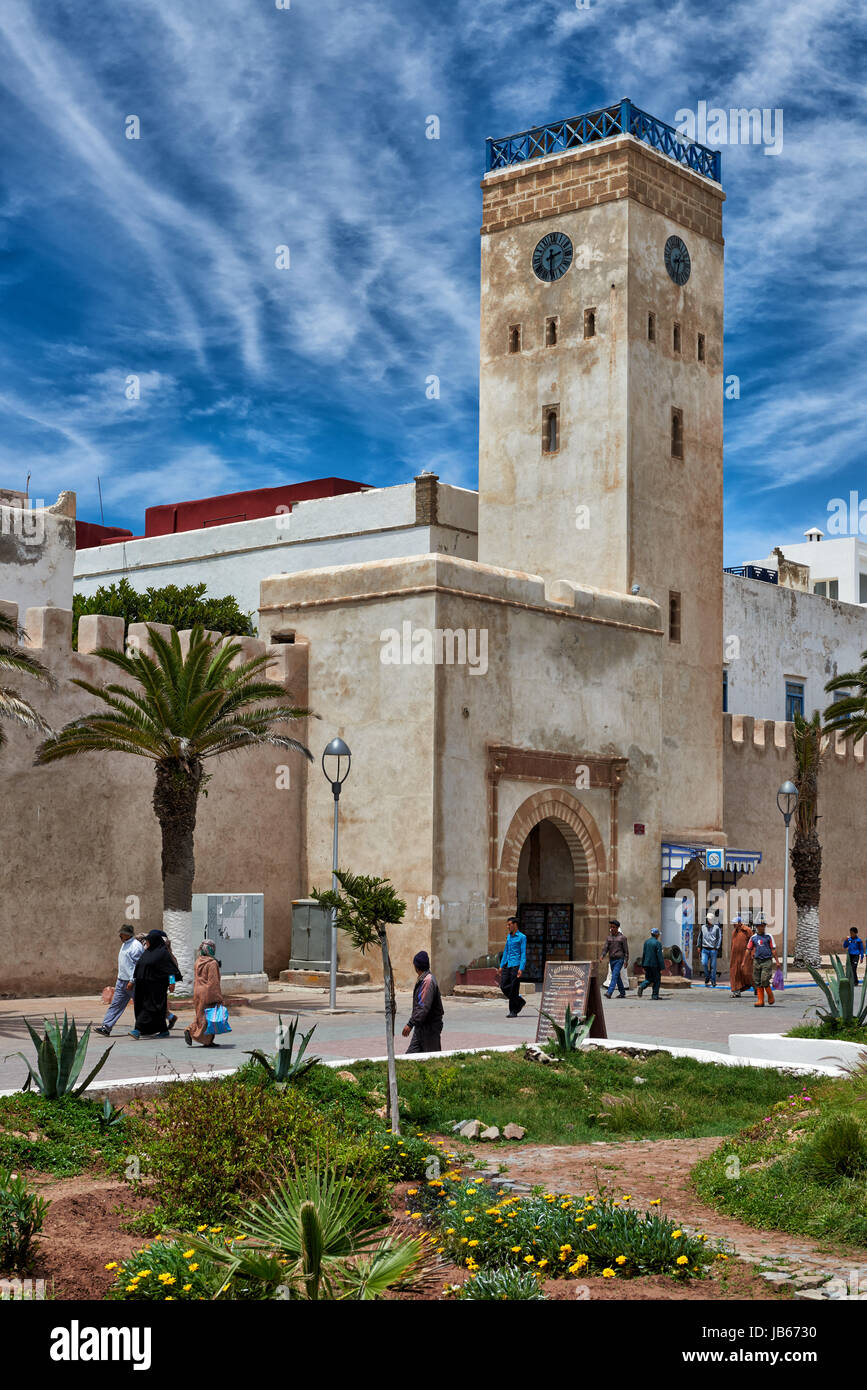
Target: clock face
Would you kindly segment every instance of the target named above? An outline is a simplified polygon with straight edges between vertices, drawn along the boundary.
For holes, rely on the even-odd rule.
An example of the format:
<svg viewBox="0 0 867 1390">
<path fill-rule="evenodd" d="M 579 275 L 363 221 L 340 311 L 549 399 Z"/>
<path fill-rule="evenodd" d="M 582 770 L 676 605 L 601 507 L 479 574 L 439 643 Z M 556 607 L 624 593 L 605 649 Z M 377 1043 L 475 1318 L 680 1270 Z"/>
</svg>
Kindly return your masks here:
<svg viewBox="0 0 867 1390">
<path fill-rule="evenodd" d="M 533 270 L 539 279 L 548 282 L 552 282 L 560 278 L 569 270 L 573 257 L 573 247 L 569 237 L 559 231 L 547 234 L 538 244 L 533 254 Z"/>
<path fill-rule="evenodd" d="M 691 263 L 688 250 L 684 242 L 679 236 L 674 235 L 669 237 L 665 244 L 664 253 L 665 266 L 670 277 L 676 284 L 681 286 L 685 284 L 691 274 Z"/>
</svg>

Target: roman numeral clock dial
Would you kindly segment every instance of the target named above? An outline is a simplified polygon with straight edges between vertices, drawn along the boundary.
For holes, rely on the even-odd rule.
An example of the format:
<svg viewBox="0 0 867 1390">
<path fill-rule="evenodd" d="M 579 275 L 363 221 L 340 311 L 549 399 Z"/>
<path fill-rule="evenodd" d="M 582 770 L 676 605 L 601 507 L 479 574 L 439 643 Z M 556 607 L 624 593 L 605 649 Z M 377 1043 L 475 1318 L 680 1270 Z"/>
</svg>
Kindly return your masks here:
<svg viewBox="0 0 867 1390">
<path fill-rule="evenodd" d="M 532 264 L 535 275 L 542 281 L 551 282 L 558 280 L 568 271 L 573 259 L 573 246 L 568 236 L 561 232 L 552 232 L 543 237 L 534 250 Z"/>
<path fill-rule="evenodd" d="M 691 274 L 691 262 L 688 250 L 680 236 L 672 235 L 666 241 L 664 251 L 664 258 L 666 269 L 670 277 L 677 285 L 681 286 L 685 284 Z"/>
</svg>

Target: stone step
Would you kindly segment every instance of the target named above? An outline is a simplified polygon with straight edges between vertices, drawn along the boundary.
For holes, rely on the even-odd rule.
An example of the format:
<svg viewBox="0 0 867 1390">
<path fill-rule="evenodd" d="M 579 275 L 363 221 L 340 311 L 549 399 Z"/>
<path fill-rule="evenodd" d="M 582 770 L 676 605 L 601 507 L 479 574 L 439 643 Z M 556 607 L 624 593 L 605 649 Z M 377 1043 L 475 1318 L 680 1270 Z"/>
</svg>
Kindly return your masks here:
<svg viewBox="0 0 867 1390">
<path fill-rule="evenodd" d="M 279 972 L 279 981 L 289 984 L 314 989 L 328 989 L 330 985 L 330 973 L 326 971 L 313 971 L 297 969 L 290 969 Z M 338 971 L 336 978 L 338 988 L 349 986 L 368 984 L 370 979 L 369 973 L 365 971 L 354 972 Z"/>
</svg>

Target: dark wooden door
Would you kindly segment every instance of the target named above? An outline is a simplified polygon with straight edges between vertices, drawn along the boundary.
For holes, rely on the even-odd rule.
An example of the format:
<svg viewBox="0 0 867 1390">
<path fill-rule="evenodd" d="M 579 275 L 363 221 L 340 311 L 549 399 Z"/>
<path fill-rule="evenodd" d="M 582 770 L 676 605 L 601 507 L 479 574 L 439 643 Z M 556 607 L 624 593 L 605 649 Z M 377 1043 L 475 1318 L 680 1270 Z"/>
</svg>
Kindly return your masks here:
<svg viewBox="0 0 867 1390">
<path fill-rule="evenodd" d="M 542 983 L 546 963 L 550 960 L 571 960 L 573 945 L 573 904 L 529 904 L 521 904 L 518 910 L 519 928 L 527 936 L 526 967 L 524 978 L 529 982 Z"/>
</svg>

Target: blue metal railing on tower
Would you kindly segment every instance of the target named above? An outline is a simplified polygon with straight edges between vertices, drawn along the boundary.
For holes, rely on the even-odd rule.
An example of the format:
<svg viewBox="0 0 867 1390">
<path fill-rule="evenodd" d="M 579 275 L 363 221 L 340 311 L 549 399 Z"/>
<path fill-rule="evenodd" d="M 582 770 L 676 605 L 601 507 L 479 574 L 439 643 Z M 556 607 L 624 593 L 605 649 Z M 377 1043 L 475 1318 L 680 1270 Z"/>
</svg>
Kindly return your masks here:
<svg viewBox="0 0 867 1390">
<path fill-rule="evenodd" d="M 553 154 L 561 153 L 602 140 L 622 135 L 631 135 L 686 167 L 717 183 L 721 182 L 721 154 L 685 138 L 672 127 L 634 106 L 627 98 L 617 104 L 570 119 L 546 124 L 508 137 L 486 140 L 486 168 L 489 172 Z"/>
</svg>

